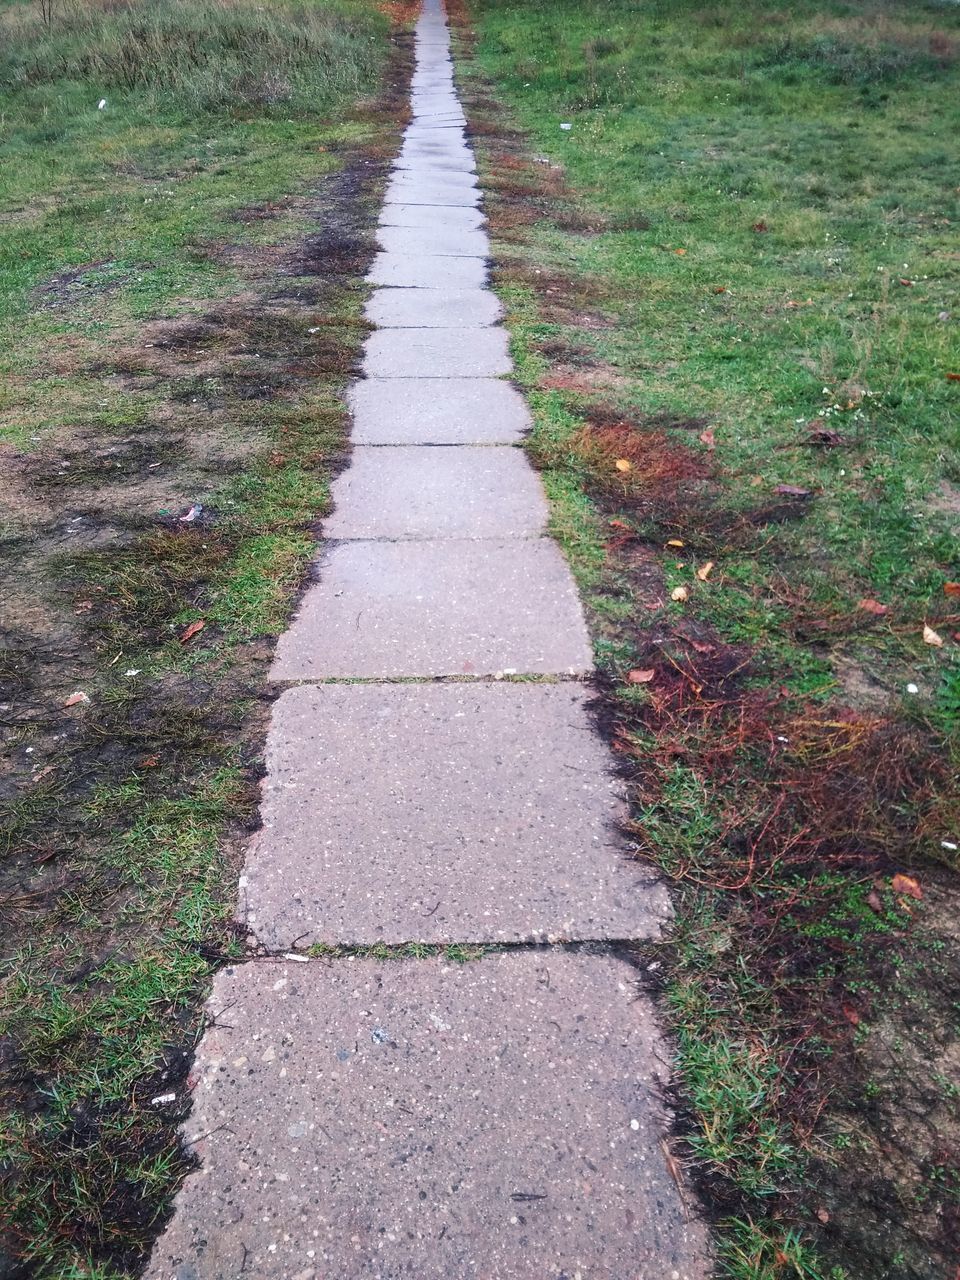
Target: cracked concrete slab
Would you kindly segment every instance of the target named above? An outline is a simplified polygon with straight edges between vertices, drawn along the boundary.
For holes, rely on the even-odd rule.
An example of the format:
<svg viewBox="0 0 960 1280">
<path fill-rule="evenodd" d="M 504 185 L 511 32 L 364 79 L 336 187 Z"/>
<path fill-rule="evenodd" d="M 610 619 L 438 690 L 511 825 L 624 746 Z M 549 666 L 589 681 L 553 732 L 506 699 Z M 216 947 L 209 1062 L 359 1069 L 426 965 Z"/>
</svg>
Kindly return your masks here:
<svg viewBox="0 0 960 1280">
<path fill-rule="evenodd" d="M 395 446 L 379 447 L 357 446 L 353 451 L 350 467 L 332 484 L 333 513 L 324 523 L 324 535 L 330 539 L 373 538 L 445 538 L 534 537 L 545 530 L 548 512 L 541 484 L 521 450 L 508 448 Z"/>
<path fill-rule="evenodd" d="M 607 956 L 548 953 L 503 954 L 460 965 L 444 961 L 263 962 L 219 973 L 209 1005 L 217 1019 L 198 1052 L 195 1111 L 185 1130 L 202 1162 L 188 1180 L 147 1272 L 147 1280 L 236 1280 L 242 1271 L 258 1280 L 318 1280 L 408 1276 L 424 1280 L 702 1280 L 710 1274 L 704 1226 L 688 1214 L 660 1147 L 671 1121 L 661 1100 L 668 1058 L 629 965 Z"/>
<path fill-rule="evenodd" d="M 343 542 L 326 546 L 316 564 L 318 581 L 308 589 L 296 618 L 278 644 L 271 678 L 283 681 L 357 677 L 488 675 L 507 669 L 528 673 L 581 673 L 591 669 L 592 656 L 580 605 L 568 567 L 555 544 L 549 539 L 492 539 L 483 541 Z"/>
<path fill-rule="evenodd" d="M 462 329 L 391 329 L 375 331 L 365 340 L 363 366 L 367 377 L 384 379 L 427 378 L 445 379 L 457 377 L 489 378 L 508 373 L 511 368 L 506 331 L 500 328 L 480 328 L 467 334 Z"/>
<path fill-rule="evenodd" d="M 314 944 L 497 942 L 647 938 L 656 936 L 668 913 L 667 899 L 644 864 L 627 859 L 617 825 L 627 814 L 605 745 L 599 738 L 586 706 L 592 693 L 576 684 L 328 684 L 287 690 L 276 705 L 269 741 L 262 804 L 263 825 L 247 858 L 243 889 L 247 927 L 272 951 Z"/>
<path fill-rule="evenodd" d="M 398 172 L 388 183 L 384 198 L 384 203 L 415 204 L 456 207 L 478 207 L 481 199 L 479 188 L 472 187 L 463 181 L 443 181 L 438 178 L 429 178 Z"/>
<path fill-rule="evenodd" d="M 498 323 L 503 310 L 496 296 L 488 289 L 379 288 L 375 291 L 365 305 L 364 316 L 379 328 L 468 328 L 485 327 Z"/>
<path fill-rule="evenodd" d="M 523 438 L 531 426 L 529 411 L 522 396 L 510 383 L 490 378 L 447 378 L 439 395 L 436 379 L 391 379 L 369 378 L 354 385 L 348 392 L 347 399 L 353 418 L 352 440 L 358 444 L 385 445 L 394 444 L 455 445 L 485 444 L 490 445 L 515 443 Z"/>
</svg>

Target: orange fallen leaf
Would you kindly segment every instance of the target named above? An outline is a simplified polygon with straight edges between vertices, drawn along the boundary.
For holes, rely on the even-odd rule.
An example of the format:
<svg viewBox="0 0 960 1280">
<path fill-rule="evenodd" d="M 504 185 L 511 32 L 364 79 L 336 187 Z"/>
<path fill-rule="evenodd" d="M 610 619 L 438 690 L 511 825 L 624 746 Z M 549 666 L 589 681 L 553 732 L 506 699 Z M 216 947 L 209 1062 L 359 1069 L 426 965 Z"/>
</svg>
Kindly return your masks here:
<svg viewBox="0 0 960 1280">
<path fill-rule="evenodd" d="M 180 637 L 180 643 L 185 644 L 205 627 L 205 620 L 201 619 L 190 623 Z"/>
<path fill-rule="evenodd" d="M 646 669 L 638 670 L 631 670 L 627 675 L 627 681 L 632 684 L 642 684 L 651 682 L 655 675 L 655 669 Z"/>
<path fill-rule="evenodd" d="M 676 602 L 683 602 L 688 599 L 689 593 L 686 587 L 682 586 L 678 586 L 671 591 L 671 599 Z"/>
<path fill-rule="evenodd" d="M 159 756 L 155 755 L 148 755 L 139 762 L 139 766 L 143 768 L 148 768 L 157 767 L 159 764 Z"/>
<path fill-rule="evenodd" d="M 696 575 L 699 580 L 705 582 L 707 581 L 714 567 L 714 562 L 709 561 L 696 571 Z"/>
<path fill-rule="evenodd" d="M 679 256 L 684 256 L 687 251 L 683 248 L 679 248 L 675 250 L 674 249 L 674 253 Z"/>
<path fill-rule="evenodd" d="M 715 286 L 713 289 L 714 294 L 722 294 L 727 291 L 726 286 Z"/>
<path fill-rule="evenodd" d="M 900 278 L 899 281 L 900 285 L 906 287 L 911 287 L 914 285 L 914 281 L 906 278 Z"/>
<path fill-rule="evenodd" d="M 952 372 L 946 372 L 946 378 L 951 381 L 955 381 L 960 382 L 960 373 Z"/>
<path fill-rule="evenodd" d="M 873 599 L 866 598 L 859 601 L 858 608 L 862 610 L 877 616 L 885 616 L 889 611 L 889 606 L 883 604 Z"/>
<path fill-rule="evenodd" d="M 945 594 L 949 596 L 960 596 L 960 582 L 944 582 L 943 590 Z"/>
<path fill-rule="evenodd" d="M 630 525 L 623 521 L 618 519 L 612 519 L 608 522 L 609 527 L 619 529 L 632 531 Z"/>
<path fill-rule="evenodd" d="M 81 704 L 90 704 L 90 697 L 84 692 L 78 691 L 69 696 L 63 703 L 63 707 L 70 707 Z"/>
<path fill-rule="evenodd" d="M 917 880 L 903 873 L 897 873 L 892 877 L 891 886 L 894 892 L 919 900 L 923 898 L 921 886 Z"/>
<path fill-rule="evenodd" d="M 923 639 L 926 644 L 936 647 L 942 647 L 944 642 L 941 636 L 932 628 L 928 624 L 924 624 L 923 631 Z"/>
<path fill-rule="evenodd" d="M 699 439 L 707 448 L 712 450 L 715 446 L 715 435 L 713 429 L 708 428 L 699 434 Z"/>
<path fill-rule="evenodd" d="M 860 1024 L 860 1016 L 855 1007 L 849 1004 L 843 1004 L 842 1011 L 844 1016 L 851 1025 L 856 1026 Z"/>
<path fill-rule="evenodd" d="M 631 470 L 631 464 L 629 460 L 624 458 L 616 459 L 615 466 L 618 471 L 627 472 Z"/>
</svg>

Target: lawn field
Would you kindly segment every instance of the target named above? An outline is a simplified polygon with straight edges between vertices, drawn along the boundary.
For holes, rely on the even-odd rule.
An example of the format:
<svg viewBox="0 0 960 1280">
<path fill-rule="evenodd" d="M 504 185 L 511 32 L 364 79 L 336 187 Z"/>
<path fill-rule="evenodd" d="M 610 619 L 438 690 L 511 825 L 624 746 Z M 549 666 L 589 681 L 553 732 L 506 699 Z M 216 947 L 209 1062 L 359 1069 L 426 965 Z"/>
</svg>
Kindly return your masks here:
<svg viewBox="0 0 960 1280">
<path fill-rule="evenodd" d="M 137 1274 L 191 1155 L 176 1142 L 204 994 L 213 968 L 244 948 L 233 923 L 239 839 L 254 821 L 272 639 L 287 623 L 346 440 L 341 390 L 366 332 L 360 313 L 379 192 L 403 116 L 408 53 L 385 11 L 353 0 L 314 0 L 298 5 L 189 0 L 126 5 L 54 2 L 0 7 L 0 526 L 3 611 L 0 645 L 3 834 L 0 838 L 0 1274 L 103 1279 Z"/>
<path fill-rule="evenodd" d="M 498 289 L 508 308 L 515 357 L 537 419 L 529 446 L 553 498 L 554 522 L 587 597 L 604 690 L 603 720 L 633 790 L 632 840 L 672 881 L 677 917 L 670 941 L 637 956 L 658 991 L 677 1046 L 678 1142 L 717 1218 L 721 1272 L 739 1280 L 795 1276 L 873 1280 L 953 1280 L 960 1226 L 956 1106 L 960 797 L 956 781 L 960 724 L 960 235 L 960 14 L 952 4 L 760 2 L 726 5 L 648 0 L 558 0 L 550 5 L 474 0 L 459 6 L 459 70 L 489 198 Z"/>
</svg>

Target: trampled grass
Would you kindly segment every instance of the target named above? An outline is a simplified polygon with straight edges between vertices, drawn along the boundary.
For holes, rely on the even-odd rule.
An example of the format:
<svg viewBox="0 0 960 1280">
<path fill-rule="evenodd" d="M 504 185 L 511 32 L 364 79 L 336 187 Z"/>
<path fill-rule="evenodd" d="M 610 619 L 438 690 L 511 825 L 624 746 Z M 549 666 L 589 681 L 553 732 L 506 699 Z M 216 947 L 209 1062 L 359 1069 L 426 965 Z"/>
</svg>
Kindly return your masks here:
<svg viewBox="0 0 960 1280">
<path fill-rule="evenodd" d="M 957 219 L 960 22 L 951 5 L 754 1 L 736 6 L 618 0 L 542 5 L 479 0 L 462 9 L 461 69 L 490 195 L 497 278 L 536 423 L 530 446 L 554 504 L 553 522 L 588 600 L 614 746 L 633 787 L 635 846 L 672 880 L 678 914 L 673 940 L 660 952 L 663 1009 L 677 1039 L 678 1102 L 689 1155 L 719 1221 L 720 1269 L 740 1280 L 794 1276 L 924 1280 L 947 1273 L 957 1234 L 956 1199 L 943 1185 L 943 1132 L 954 1133 L 949 1092 L 939 1084 L 960 1030 L 952 988 L 960 968 L 952 931 L 960 808 L 956 703 L 960 505 Z"/>
<path fill-rule="evenodd" d="M 388 22 L 375 6 L 347 0 L 292 5 L 163 0 L 158 4 L 59 4 L 7 4 L 0 9 L 0 432 L 5 481 L 0 496 L 2 733 L 10 768 L 0 785 L 0 904 L 5 934 L 0 973 L 0 1261 L 44 1277 L 111 1280 L 137 1273 L 190 1159 L 175 1136 L 189 1096 L 186 1078 L 207 982 L 216 964 L 243 951 L 232 924 L 238 838 L 255 813 L 255 777 L 270 640 L 284 627 L 313 548 L 310 530 L 327 503 L 329 475 L 343 453 L 344 411 L 338 394 L 361 345 L 360 288 L 383 159 L 396 144 L 396 107 L 383 98 L 403 66 L 386 69 Z"/>
</svg>

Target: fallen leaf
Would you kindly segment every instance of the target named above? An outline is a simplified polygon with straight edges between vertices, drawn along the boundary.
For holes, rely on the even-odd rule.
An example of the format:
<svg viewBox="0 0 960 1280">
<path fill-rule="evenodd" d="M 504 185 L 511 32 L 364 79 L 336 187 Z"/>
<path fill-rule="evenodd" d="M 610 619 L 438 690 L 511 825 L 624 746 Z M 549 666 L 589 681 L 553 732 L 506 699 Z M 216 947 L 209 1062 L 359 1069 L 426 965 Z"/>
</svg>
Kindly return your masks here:
<svg viewBox="0 0 960 1280">
<path fill-rule="evenodd" d="M 687 600 L 689 595 L 687 588 L 683 586 L 678 586 L 671 591 L 671 599 L 676 602 L 683 602 Z"/>
<path fill-rule="evenodd" d="M 707 581 L 714 567 L 714 562 L 709 561 L 696 571 L 696 575 L 699 580 L 705 582 Z"/>
<path fill-rule="evenodd" d="M 811 490 L 790 484 L 781 484 L 776 486 L 774 491 L 778 494 L 786 496 L 805 497 L 811 496 Z"/>
<path fill-rule="evenodd" d="M 148 755 L 139 762 L 140 767 L 147 768 L 157 767 L 159 764 L 159 756 L 155 755 Z"/>
<path fill-rule="evenodd" d="M 826 1208 L 821 1207 L 816 1210 L 816 1215 L 819 1221 L 825 1224 L 830 1221 L 830 1214 Z"/>
<path fill-rule="evenodd" d="M 681 548 L 685 545 L 683 541 L 679 539 L 672 539 L 667 541 L 666 546 L 677 547 Z"/>
<path fill-rule="evenodd" d="M 942 637 L 933 629 L 928 625 L 924 623 L 923 632 L 923 639 L 926 644 L 936 647 L 942 647 L 943 643 Z"/>
<path fill-rule="evenodd" d="M 40 782 L 54 772 L 55 765 L 47 765 L 38 772 L 32 775 L 31 781 L 34 783 Z"/>
<path fill-rule="evenodd" d="M 878 616 L 885 616 L 889 611 L 889 606 L 883 604 L 873 599 L 865 598 L 859 601 L 858 608 L 863 611 Z"/>
<path fill-rule="evenodd" d="M 642 670 L 631 670 L 627 675 L 627 681 L 632 684 L 642 684 L 651 682 L 655 675 L 655 669 L 644 669 Z"/>
<path fill-rule="evenodd" d="M 768 226 L 764 220 L 761 220 L 752 225 L 752 230 L 757 233 L 764 233 L 769 230 Z"/>
<path fill-rule="evenodd" d="M 865 900 L 868 906 L 877 913 L 881 913 L 883 909 L 882 901 L 878 894 L 875 890 L 871 890 L 867 895 Z"/>
<path fill-rule="evenodd" d="M 93 607 L 93 602 L 88 600 L 78 602 L 75 606 L 75 613 L 78 614 L 91 610 Z"/>
<path fill-rule="evenodd" d="M 860 1016 L 855 1007 L 849 1004 L 843 1004 L 842 1011 L 844 1016 L 851 1025 L 856 1026 L 860 1024 Z"/>
<path fill-rule="evenodd" d="M 689 642 L 692 648 L 698 653 L 705 654 L 715 652 L 715 646 L 711 644 L 697 641 L 691 638 Z"/>
<path fill-rule="evenodd" d="M 892 877 L 891 886 L 894 892 L 920 900 L 923 896 L 921 886 L 917 880 L 903 873 L 897 873 Z"/>
<path fill-rule="evenodd" d="M 909 279 L 905 278 L 900 278 L 899 281 L 900 284 L 905 287 L 912 287 L 915 282 Z"/>
<path fill-rule="evenodd" d="M 715 286 L 713 289 L 714 294 L 724 294 L 727 290 L 725 286 Z"/>
<path fill-rule="evenodd" d="M 674 253 L 679 256 L 683 256 L 688 252 L 683 248 L 679 248 L 675 250 L 674 249 Z"/>
<path fill-rule="evenodd" d="M 82 691 L 78 691 L 69 696 L 63 703 L 63 707 L 70 707 L 81 704 L 85 705 L 90 703 L 89 695 Z"/>
<path fill-rule="evenodd" d="M 615 466 L 618 471 L 627 472 L 631 470 L 631 462 L 627 459 L 622 458 L 615 461 Z"/>
<path fill-rule="evenodd" d="M 205 620 L 201 619 L 190 623 L 180 637 L 181 645 L 186 643 L 205 627 Z"/>
<path fill-rule="evenodd" d="M 627 530 L 632 532 L 631 526 L 625 522 L 617 519 L 612 519 L 608 522 L 609 527 L 618 529 Z"/>
<path fill-rule="evenodd" d="M 944 582 L 943 590 L 945 594 L 949 596 L 960 596 L 960 582 Z"/>
<path fill-rule="evenodd" d="M 751 478 L 750 483 L 752 487 L 757 487 L 761 486 L 764 482 L 763 477 L 759 475 L 756 475 Z"/>
<path fill-rule="evenodd" d="M 946 372 L 946 378 L 951 381 L 955 381 L 960 382 L 960 373 L 952 372 Z"/>
<path fill-rule="evenodd" d="M 699 435 L 699 439 L 707 448 L 712 450 L 715 446 L 715 435 L 713 429 L 708 428 Z"/>
</svg>

